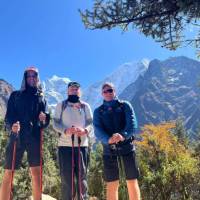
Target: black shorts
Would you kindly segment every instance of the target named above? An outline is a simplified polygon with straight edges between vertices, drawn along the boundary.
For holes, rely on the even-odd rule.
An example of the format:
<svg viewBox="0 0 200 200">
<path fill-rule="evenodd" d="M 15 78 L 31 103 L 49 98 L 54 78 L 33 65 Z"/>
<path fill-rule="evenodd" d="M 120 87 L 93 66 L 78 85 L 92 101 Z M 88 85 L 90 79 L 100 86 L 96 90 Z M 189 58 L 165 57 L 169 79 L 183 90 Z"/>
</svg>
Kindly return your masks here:
<svg viewBox="0 0 200 200">
<path fill-rule="evenodd" d="M 126 178 L 126 180 L 138 179 L 139 175 L 139 169 L 138 169 L 135 157 L 135 153 L 134 151 L 125 155 L 119 156 L 121 157 L 114 155 L 105 155 L 103 156 L 104 172 L 104 178 L 106 182 L 110 182 L 119 180 L 119 167 L 123 167 Z M 120 163 L 121 161 L 121 165 Z"/>
<path fill-rule="evenodd" d="M 21 165 L 22 159 L 25 151 L 27 152 L 27 156 L 29 165 L 31 167 L 35 167 L 40 166 L 40 142 L 35 140 L 30 141 L 32 142 L 20 144 L 19 143 L 17 140 L 16 150 L 15 169 L 19 169 Z M 13 153 L 14 146 L 14 142 L 10 140 L 6 148 L 5 163 L 4 168 L 7 169 L 12 169 Z"/>
</svg>

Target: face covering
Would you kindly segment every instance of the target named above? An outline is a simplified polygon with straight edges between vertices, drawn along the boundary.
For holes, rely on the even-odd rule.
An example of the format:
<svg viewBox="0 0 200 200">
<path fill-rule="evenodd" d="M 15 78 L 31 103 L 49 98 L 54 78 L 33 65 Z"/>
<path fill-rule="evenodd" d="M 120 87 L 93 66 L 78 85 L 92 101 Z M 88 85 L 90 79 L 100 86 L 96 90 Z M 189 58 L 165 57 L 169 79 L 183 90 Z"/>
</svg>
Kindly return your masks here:
<svg viewBox="0 0 200 200">
<path fill-rule="evenodd" d="M 69 95 L 67 100 L 72 103 L 78 103 L 80 101 L 80 97 L 76 95 Z"/>
<path fill-rule="evenodd" d="M 36 87 L 28 86 L 30 85 L 26 84 L 26 90 L 28 93 L 35 94 L 37 92 L 38 88 Z"/>
</svg>

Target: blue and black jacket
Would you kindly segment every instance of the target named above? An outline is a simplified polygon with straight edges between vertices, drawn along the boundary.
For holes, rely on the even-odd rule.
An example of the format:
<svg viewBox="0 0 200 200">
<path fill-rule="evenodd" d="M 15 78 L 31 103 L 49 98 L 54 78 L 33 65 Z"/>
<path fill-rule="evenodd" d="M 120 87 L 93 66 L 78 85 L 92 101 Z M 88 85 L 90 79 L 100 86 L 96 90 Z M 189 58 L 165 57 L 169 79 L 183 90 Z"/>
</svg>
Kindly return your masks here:
<svg viewBox="0 0 200 200">
<path fill-rule="evenodd" d="M 114 99 L 114 100 L 107 102 L 109 101 L 104 101 L 102 105 L 99 107 L 95 109 L 94 114 L 93 125 L 94 123 L 94 130 L 96 138 L 102 143 L 103 147 L 103 153 L 104 155 L 108 154 L 109 155 L 114 153 L 115 154 L 117 153 L 122 155 L 130 152 L 134 150 L 134 146 L 132 142 L 132 139 L 137 127 L 137 122 L 135 114 L 133 108 L 129 102 L 125 101 L 121 101 L 118 99 Z M 117 149 L 117 152 L 113 151 L 108 143 L 109 138 L 115 133 L 120 133 L 125 139 L 124 141 L 119 143 L 116 145 Z"/>
</svg>

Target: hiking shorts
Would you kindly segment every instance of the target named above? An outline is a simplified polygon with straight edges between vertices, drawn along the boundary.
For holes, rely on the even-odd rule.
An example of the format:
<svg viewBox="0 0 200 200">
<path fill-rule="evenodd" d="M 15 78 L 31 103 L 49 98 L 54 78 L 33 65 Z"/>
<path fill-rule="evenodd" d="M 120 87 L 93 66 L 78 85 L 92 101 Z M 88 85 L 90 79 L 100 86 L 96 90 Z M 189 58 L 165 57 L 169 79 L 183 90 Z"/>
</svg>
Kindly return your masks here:
<svg viewBox="0 0 200 200">
<path fill-rule="evenodd" d="M 119 156 L 115 155 L 103 155 L 104 174 L 104 179 L 106 182 L 110 182 L 119 180 L 119 169 L 122 168 L 121 170 L 124 175 L 125 175 L 126 179 L 127 180 L 138 179 L 139 175 L 139 169 L 138 169 L 135 157 L 135 153 L 134 151 L 124 155 Z"/>
<path fill-rule="evenodd" d="M 31 142 L 20 144 L 18 140 L 17 143 L 16 147 L 15 164 L 15 169 L 19 169 L 21 165 L 23 156 L 25 151 L 27 152 L 27 156 L 28 162 L 30 167 L 35 167 L 40 166 L 40 142 L 35 140 L 31 140 Z M 4 168 L 7 169 L 12 169 L 13 154 L 14 146 L 14 141 L 12 141 L 10 140 L 6 148 L 5 159 L 5 163 Z"/>
</svg>

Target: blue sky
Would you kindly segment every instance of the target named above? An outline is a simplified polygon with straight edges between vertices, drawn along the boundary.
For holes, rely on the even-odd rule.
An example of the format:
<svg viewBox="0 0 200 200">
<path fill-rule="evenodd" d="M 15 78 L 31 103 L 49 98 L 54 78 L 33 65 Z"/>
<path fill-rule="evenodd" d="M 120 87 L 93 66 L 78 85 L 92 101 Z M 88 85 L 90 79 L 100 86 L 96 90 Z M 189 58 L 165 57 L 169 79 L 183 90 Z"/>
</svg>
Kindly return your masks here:
<svg viewBox="0 0 200 200">
<path fill-rule="evenodd" d="M 102 79 L 120 65 L 126 62 L 138 61 L 144 58 L 152 59 L 157 58 L 163 60 L 172 56 L 184 55 L 196 59 L 195 50 L 191 48 L 183 48 L 174 52 L 160 47 L 160 45 L 151 39 L 144 36 L 136 31 L 131 30 L 123 34 L 120 29 L 114 29 L 110 31 L 104 30 L 97 30 L 93 31 L 85 29 L 77 9 L 91 8 L 91 0 L 86 1 L 82 0 L 71 1 L 67 0 L 19 0 L 15 1 L 5 0 L 0 0 L 0 77 L 6 80 L 18 88 L 20 84 L 23 72 L 26 66 L 30 65 L 34 65 L 38 67 L 40 71 L 40 75 L 42 79 L 48 78 L 55 74 L 59 76 L 66 77 L 81 82 L 83 86 L 87 86 L 92 83 Z"/>
</svg>

